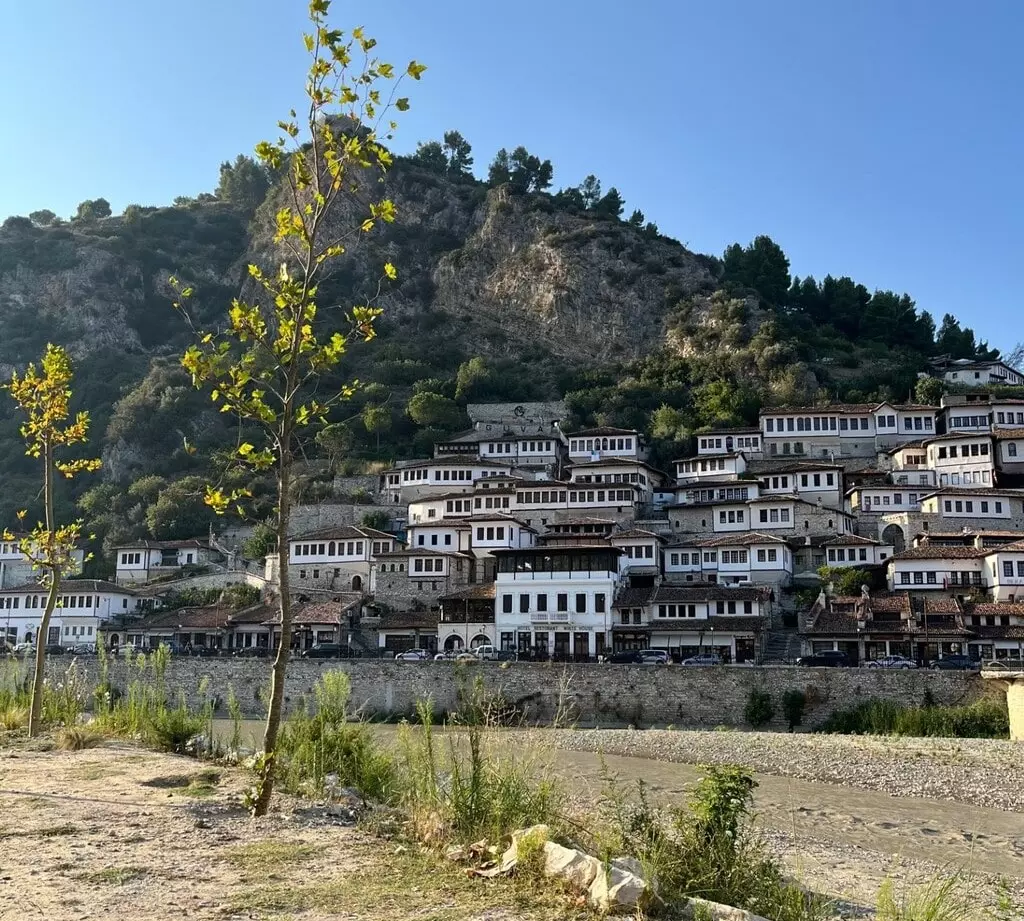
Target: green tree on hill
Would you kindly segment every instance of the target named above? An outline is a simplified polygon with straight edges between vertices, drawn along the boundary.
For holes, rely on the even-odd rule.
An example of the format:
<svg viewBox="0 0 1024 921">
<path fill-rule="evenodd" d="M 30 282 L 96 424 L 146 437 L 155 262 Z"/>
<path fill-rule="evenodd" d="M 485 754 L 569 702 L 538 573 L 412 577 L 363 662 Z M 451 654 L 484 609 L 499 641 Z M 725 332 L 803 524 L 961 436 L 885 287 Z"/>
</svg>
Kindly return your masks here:
<svg viewBox="0 0 1024 921">
<path fill-rule="evenodd" d="M 78 204 L 76 212 L 75 219 L 84 222 L 89 222 L 111 216 L 111 208 L 109 202 L 104 198 L 99 198 L 94 200 L 86 200 Z"/>
<path fill-rule="evenodd" d="M 264 200 L 270 187 L 269 171 L 264 165 L 245 155 L 239 154 L 233 163 L 226 161 L 221 164 L 216 196 L 220 199 L 235 205 L 244 212 L 253 213 Z"/>
</svg>

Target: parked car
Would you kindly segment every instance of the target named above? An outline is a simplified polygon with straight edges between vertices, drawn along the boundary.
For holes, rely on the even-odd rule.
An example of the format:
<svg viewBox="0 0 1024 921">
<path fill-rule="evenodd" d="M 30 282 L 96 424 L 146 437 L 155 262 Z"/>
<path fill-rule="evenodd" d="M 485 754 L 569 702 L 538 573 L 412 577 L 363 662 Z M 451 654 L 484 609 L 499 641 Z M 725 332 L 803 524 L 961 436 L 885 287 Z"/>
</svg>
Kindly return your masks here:
<svg viewBox="0 0 1024 921">
<path fill-rule="evenodd" d="M 267 646 L 251 646 L 247 647 L 239 647 L 229 651 L 233 657 L 244 658 L 267 658 L 276 653 Z"/>
<path fill-rule="evenodd" d="M 31 643 L 18 643 L 12 649 L 12 654 L 21 657 L 27 657 L 35 654 L 35 645 Z"/>
<path fill-rule="evenodd" d="M 497 661 L 500 652 L 499 648 L 493 645 L 483 644 L 474 648 L 471 652 L 477 656 L 480 660 L 487 661 Z"/>
<path fill-rule="evenodd" d="M 685 666 L 717 666 L 723 664 L 722 658 L 717 654 L 709 653 L 707 654 L 700 654 L 683 660 L 681 664 Z"/>
<path fill-rule="evenodd" d="M 613 653 L 607 656 L 604 661 L 609 664 L 641 664 L 641 653 L 632 649 L 631 651 L 621 651 Z"/>
<path fill-rule="evenodd" d="M 913 669 L 917 667 L 917 663 L 913 660 L 898 654 L 893 654 L 868 661 L 864 663 L 867 668 Z"/>
<path fill-rule="evenodd" d="M 933 670 L 973 670 L 981 667 L 981 663 L 970 658 L 969 656 L 956 654 L 957 655 L 949 655 L 937 660 L 931 662 L 929 667 Z"/>
<path fill-rule="evenodd" d="M 302 658 L 350 658 L 359 657 L 360 652 L 346 644 L 334 643 L 318 643 L 305 650 L 300 654 Z"/>
<path fill-rule="evenodd" d="M 66 654 L 68 648 L 58 643 L 54 644 L 46 644 L 45 649 L 46 656 L 62 655 Z"/>
<path fill-rule="evenodd" d="M 1009 659 L 990 660 L 982 663 L 982 668 L 987 670 L 1006 671 L 1024 671 L 1024 659 L 1018 658 L 1007 658 Z"/>
<path fill-rule="evenodd" d="M 424 649 L 411 649 L 400 653 L 395 656 L 395 661 L 425 661 L 429 659 L 430 655 L 428 651 Z"/>
<path fill-rule="evenodd" d="M 478 663 L 483 661 L 476 653 L 467 651 L 456 653 L 454 661 L 459 662 L 467 662 Z"/>
<path fill-rule="evenodd" d="M 796 661 L 796 665 L 804 667 L 845 667 L 850 666 L 851 662 L 846 654 L 840 651 L 834 650 L 828 650 L 806 656 L 799 657 Z"/>
<path fill-rule="evenodd" d="M 648 649 L 640 652 L 640 664 L 650 664 L 661 665 L 668 664 L 671 660 L 667 651 L 658 649 Z"/>
</svg>

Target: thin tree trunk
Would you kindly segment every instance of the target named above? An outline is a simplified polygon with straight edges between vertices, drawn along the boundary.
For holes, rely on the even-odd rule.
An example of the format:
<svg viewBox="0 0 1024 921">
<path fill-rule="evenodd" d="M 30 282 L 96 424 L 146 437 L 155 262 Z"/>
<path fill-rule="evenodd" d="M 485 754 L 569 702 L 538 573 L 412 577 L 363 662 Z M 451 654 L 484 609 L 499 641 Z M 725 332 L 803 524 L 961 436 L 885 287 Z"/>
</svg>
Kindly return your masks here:
<svg viewBox="0 0 1024 921">
<path fill-rule="evenodd" d="M 279 504 L 277 530 L 277 542 L 279 573 L 281 636 L 272 671 L 271 692 L 263 743 L 264 759 L 258 782 L 258 795 L 252 811 L 256 817 L 266 815 L 269 808 L 273 792 L 276 750 L 282 714 L 287 665 L 290 657 L 291 631 L 291 603 L 289 585 L 289 570 L 288 537 L 290 518 L 291 498 L 290 494 L 292 458 L 289 433 L 287 439 L 283 440 L 279 465 Z"/>
<path fill-rule="evenodd" d="M 50 584 L 46 603 L 41 622 L 36 635 L 36 648 L 35 665 L 28 728 L 29 737 L 35 737 L 41 729 L 45 669 L 46 645 L 50 621 L 58 599 L 60 584 L 60 572 L 58 566 L 50 565 Z M 45 551 L 49 562 L 53 563 L 55 549 L 53 545 L 54 522 L 53 471 L 53 446 L 47 441 L 44 448 L 44 503 L 48 545 Z"/>
</svg>

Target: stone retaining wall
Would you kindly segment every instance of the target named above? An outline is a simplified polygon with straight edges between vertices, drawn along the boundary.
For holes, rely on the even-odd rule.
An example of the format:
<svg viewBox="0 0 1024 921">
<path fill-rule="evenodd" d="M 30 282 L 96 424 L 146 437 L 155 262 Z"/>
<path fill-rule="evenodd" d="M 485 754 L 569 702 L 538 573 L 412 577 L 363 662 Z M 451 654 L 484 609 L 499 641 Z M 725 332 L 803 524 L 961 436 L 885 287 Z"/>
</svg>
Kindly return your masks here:
<svg viewBox="0 0 1024 921">
<path fill-rule="evenodd" d="M 319 675 L 327 668 L 341 668 L 351 676 L 353 705 L 369 715 L 411 716 L 418 698 L 432 697 L 437 712 L 455 710 L 479 673 L 487 690 L 516 705 L 530 722 L 550 723 L 561 709 L 571 722 L 584 726 L 653 726 L 706 727 L 744 725 L 743 712 L 752 688 L 770 692 L 778 712 L 772 728 L 784 728 L 780 698 L 789 689 L 799 689 L 808 696 L 804 724 L 813 728 L 835 711 L 875 697 L 907 705 L 922 704 L 928 690 L 935 703 L 949 705 L 969 703 L 985 698 L 1004 701 L 1005 695 L 998 682 L 985 682 L 976 674 L 924 670 L 844 669 L 810 669 L 787 666 L 692 668 L 673 666 L 570 665 L 566 666 L 527 663 L 454 665 L 446 662 L 332 662 L 299 660 L 290 664 L 286 700 L 290 708 L 296 707 L 304 695 L 309 696 Z M 168 695 L 176 697 L 179 690 L 197 704 L 200 680 L 209 678 L 209 691 L 223 708 L 231 684 L 247 716 L 261 717 L 269 686 L 269 660 L 193 659 L 172 659 L 167 675 Z M 122 690 L 128 680 L 124 661 L 111 662 L 111 679 Z M 55 658 L 48 663 L 54 677 L 62 675 L 69 661 Z M 96 659 L 82 659 L 91 679 L 96 679 Z"/>
</svg>

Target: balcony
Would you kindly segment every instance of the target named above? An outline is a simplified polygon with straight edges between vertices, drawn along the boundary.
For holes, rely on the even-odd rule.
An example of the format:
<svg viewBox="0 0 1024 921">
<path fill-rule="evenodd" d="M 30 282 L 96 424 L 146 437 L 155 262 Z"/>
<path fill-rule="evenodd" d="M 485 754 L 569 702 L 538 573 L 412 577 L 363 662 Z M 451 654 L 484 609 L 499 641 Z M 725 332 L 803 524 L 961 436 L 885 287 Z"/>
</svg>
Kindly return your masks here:
<svg viewBox="0 0 1024 921">
<path fill-rule="evenodd" d="M 530 613 L 530 619 L 531 623 L 568 623 L 570 619 L 569 611 L 544 612 L 534 611 Z"/>
</svg>

